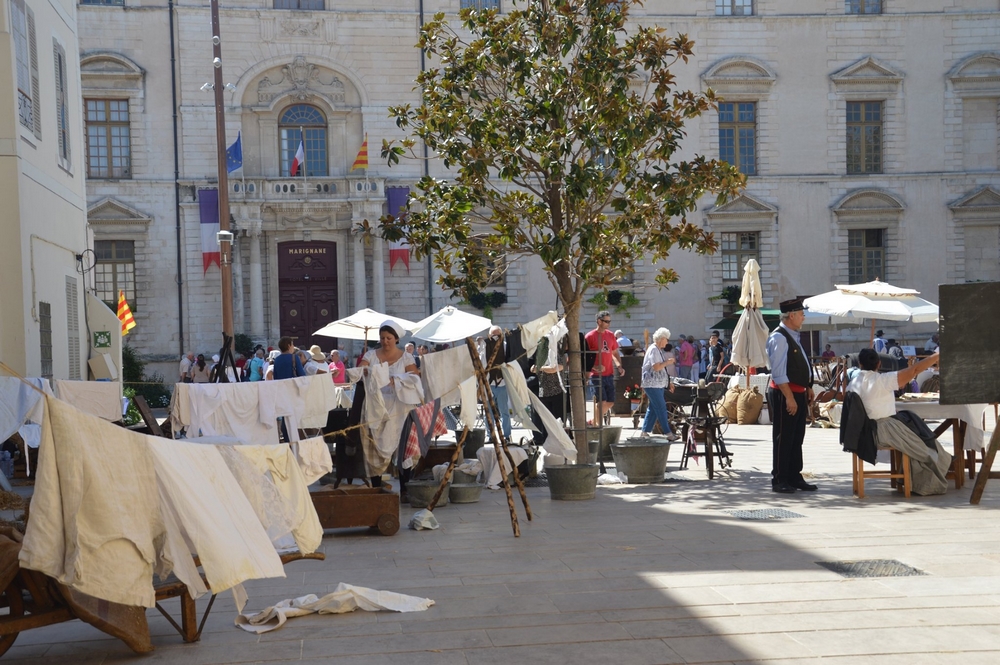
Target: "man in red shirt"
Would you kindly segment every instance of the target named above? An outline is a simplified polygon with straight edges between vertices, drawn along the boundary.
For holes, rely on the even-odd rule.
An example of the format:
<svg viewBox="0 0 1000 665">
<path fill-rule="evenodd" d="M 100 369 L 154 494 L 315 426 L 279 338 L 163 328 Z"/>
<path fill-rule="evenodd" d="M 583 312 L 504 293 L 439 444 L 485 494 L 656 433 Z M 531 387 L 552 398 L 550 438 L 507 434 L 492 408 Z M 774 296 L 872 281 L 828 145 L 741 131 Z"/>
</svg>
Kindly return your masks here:
<svg viewBox="0 0 1000 665">
<path fill-rule="evenodd" d="M 591 382 L 597 396 L 597 404 L 594 424 L 603 422 L 604 411 L 610 412 L 613 407 L 615 399 L 614 379 L 616 371 L 620 376 L 624 374 L 617 342 L 614 335 L 609 329 L 611 325 L 611 315 L 609 311 L 603 310 L 596 315 L 597 328 L 587 333 L 585 337 L 585 341 L 588 352 L 597 355 L 591 371 Z"/>
</svg>

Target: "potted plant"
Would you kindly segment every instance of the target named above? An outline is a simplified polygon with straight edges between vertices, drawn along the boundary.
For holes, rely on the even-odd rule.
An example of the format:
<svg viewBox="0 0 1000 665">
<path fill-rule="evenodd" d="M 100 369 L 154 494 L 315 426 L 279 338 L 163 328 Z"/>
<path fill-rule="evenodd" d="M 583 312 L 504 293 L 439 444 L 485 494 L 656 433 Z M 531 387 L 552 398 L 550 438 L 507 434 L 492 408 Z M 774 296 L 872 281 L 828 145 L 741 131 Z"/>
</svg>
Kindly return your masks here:
<svg viewBox="0 0 1000 665">
<path fill-rule="evenodd" d="M 636 384 L 629 388 L 626 388 L 623 395 L 630 400 L 631 411 L 634 412 L 638 410 L 644 394 L 642 388 Z"/>
</svg>

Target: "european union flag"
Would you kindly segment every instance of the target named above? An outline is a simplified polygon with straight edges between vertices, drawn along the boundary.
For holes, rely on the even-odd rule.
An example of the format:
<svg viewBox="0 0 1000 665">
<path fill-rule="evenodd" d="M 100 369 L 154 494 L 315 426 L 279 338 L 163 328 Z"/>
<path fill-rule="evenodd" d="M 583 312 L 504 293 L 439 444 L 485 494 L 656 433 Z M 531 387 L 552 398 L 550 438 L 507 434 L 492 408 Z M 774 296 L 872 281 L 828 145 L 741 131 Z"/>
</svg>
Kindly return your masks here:
<svg viewBox="0 0 1000 665">
<path fill-rule="evenodd" d="M 232 145 L 228 147 L 226 154 L 227 160 L 227 172 L 231 173 L 241 168 L 243 164 L 243 160 L 241 138 L 241 133 L 238 133 L 238 136 L 236 140 Z"/>
</svg>

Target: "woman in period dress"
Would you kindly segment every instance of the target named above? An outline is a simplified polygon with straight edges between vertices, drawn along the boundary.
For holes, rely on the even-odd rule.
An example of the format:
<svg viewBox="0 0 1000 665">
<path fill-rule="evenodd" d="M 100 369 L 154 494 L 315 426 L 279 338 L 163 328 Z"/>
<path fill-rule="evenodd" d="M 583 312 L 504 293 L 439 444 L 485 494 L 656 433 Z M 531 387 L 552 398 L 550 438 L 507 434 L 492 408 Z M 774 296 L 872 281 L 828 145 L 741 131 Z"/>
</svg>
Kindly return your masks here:
<svg viewBox="0 0 1000 665">
<path fill-rule="evenodd" d="M 369 424 L 372 442 L 364 447 L 369 476 L 379 478 L 397 451 L 404 422 L 409 412 L 423 402 L 423 392 L 414 358 L 397 345 L 404 330 L 395 320 L 386 320 L 379 330 L 380 346 L 365 353 L 357 367 L 365 368 L 365 419 Z"/>
</svg>

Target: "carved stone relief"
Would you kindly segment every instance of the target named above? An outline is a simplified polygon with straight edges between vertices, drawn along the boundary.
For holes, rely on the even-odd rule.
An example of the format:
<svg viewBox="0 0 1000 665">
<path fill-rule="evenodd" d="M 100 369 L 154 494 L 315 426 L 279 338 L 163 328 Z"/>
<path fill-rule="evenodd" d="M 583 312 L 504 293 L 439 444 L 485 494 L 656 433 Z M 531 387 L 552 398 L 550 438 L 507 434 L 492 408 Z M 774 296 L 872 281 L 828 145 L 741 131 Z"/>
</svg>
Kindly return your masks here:
<svg viewBox="0 0 1000 665">
<path fill-rule="evenodd" d="M 258 102 L 266 104 L 281 96 L 290 95 L 298 101 L 307 101 L 313 93 L 321 95 L 335 103 L 346 103 L 345 85 L 335 74 L 329 73 L 325 74 L 319 66 L 308 62 L 304 56 L 297 56 L 291 63 L 281 68 L 281 78 L 274 82 L 270 76 L 265 76 L 258 84 Z"/>
</svg>

